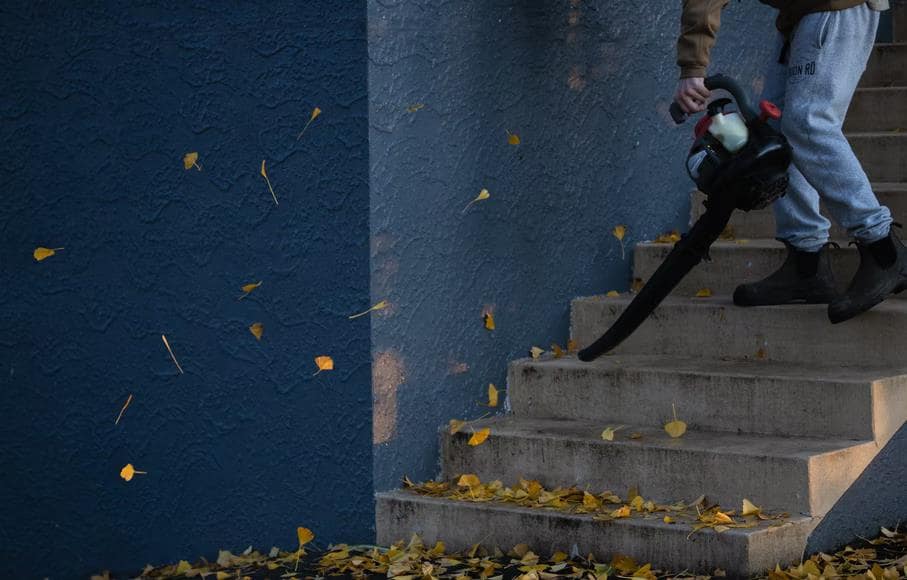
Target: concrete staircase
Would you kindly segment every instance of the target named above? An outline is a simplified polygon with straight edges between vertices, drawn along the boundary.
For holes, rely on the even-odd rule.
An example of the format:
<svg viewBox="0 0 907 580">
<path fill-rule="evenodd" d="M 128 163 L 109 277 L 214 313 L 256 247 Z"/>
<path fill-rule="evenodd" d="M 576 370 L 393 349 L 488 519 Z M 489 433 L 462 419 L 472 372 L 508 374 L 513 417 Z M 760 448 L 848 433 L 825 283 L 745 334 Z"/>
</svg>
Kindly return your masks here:
<svg viewBox="0 0 907 580">
<path fill-rule="evenodd" d="M 511 486 L 520 478 L 537 479 L 546 487 L 577 485 L 597 493 L 609 489 L 623 496 L 632 485 L 646 498 L 658 501 L 691 500 L 702 494 L 725 507 L 739 510 L 744 497 L 768 511 L 790 513 L 784 525 L 702 532 L 688 538 L 689 526 L 636 518 L 602 522 L 588 516 L 490 503 L 457 502 L 396 491 L 377 495 L 377 542 L 385 545 L 418 532 L 428 543 L 443 539 L 449 549 L 463 549 L 477 542 L 506 549 L 523 542 L 545 557 L 557 550 L 593 553 L 602 560 L 617 552 L 673 570 L 710 571 L 720 567 L 736 578 L 799 560 L 809 534 L 907 417 L 907 299 L 889 300 L 869 313 L 836 327 L 828 323 L 824 306 L 736 308 L 728 297 L 737 283 L 765 276 L 780 264 L 784 247 L 775 240 L 771 211 L 735 215 L 732 225 L 736 239 L 716 244 L 712 263 L 700 265 L 616 353 L 586 364 L 574 357 L 515 360 L 509 365 L 507 391 L 512 414 L 473 423 L 474 428 L 491 427 L 491 437 L 480 447 L 467 446 L 468 434 L 440 431 L 443 479 L 474 472 L 484 481 L 498 479 Z M 883 203 L 889 204 L 898 221 L 907 220 L 907 45 L 879 45 L 855 97 L 845 128 Z M 581 347 L 590 343 L 615 321 L 632 297 L 581 297 L 571 303 L 571 334 Z M 646 280 L 671 248 L 669 244 L 641 243 L 635 249 L 634 275 Z M 847 283 L 857 263 L 856 251 L 844 243 L 832 256 L 841 284 Z M 670 439 L 661 428 L 671 417 L 672 403 L 690 428 L 681 439 Z M 894 15 L 895 39 L 907 40 L 904 9 Z M 607 425 L 627 425 L 612 442 L 603 441 L 599 434 Z M 699 288 L 711 288 L 714 298 L 692 298 Z M 693 219 L 699 216 L 702 198 L 693 193 Z"/>
</svg>

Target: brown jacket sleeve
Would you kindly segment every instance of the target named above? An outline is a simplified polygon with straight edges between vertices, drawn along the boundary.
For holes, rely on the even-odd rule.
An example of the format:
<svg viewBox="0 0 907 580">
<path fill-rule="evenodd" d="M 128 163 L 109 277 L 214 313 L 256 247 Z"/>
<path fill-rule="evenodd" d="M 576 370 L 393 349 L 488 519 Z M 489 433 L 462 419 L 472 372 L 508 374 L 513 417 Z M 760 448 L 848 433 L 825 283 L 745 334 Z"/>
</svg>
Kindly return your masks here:
<svg viewBox="0 0 907 580">
<path fill-rule="evenodd" d="M 725 7 L 730 0 L 683 0 L 681 24 L 681 31 L 677 44 L 677 63 L 681 70 L 680 78 L 697 77 L 704 77 L 709 61 L 710 51 L 715 42 L 720 25 L 721 10 Z"/>
</svg>

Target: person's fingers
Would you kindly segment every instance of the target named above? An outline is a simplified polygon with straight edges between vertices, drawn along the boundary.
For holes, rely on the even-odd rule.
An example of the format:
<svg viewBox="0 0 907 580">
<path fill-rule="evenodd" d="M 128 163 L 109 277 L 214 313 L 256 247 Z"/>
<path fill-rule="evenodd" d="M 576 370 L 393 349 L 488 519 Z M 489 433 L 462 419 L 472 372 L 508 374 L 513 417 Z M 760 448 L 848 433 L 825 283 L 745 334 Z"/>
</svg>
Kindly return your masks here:
<svg viewBox="0 0 907 580">
<path fill-rule="evenodd" d="M 681 108 L 685 113 L 690 114 L 697 112 L 700 110 L 694 101 L 684 94 L 681 94 L 677 102 L 680 104 Z"/>
<path fill-rule="evenodd" d="M 703 100 L 707 100 L 710 96 L 710 92 L 702 83 L 696 83 L 691 88 L 697 97 Z"/>
</svg>

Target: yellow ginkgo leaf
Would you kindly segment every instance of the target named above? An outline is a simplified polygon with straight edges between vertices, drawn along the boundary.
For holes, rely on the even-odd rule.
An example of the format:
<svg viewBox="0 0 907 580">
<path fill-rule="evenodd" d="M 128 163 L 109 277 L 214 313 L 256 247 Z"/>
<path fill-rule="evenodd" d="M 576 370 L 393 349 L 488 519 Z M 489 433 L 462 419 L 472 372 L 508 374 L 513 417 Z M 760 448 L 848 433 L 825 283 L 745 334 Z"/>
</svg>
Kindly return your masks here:
<svg viewBox="0 0 907 580">
<path fill-rule="evenodd" d="M 311 114 L 309 119 L 302 130 L 297 137 L 297 141 L 301 138 L 311 122 L 315 120 L 322 112 L 320 108 L 316 106 L 313 110 Z"/>
<path fill-rule="evenodd" d="M 640 432 L 634 432 L 629 435 L 629 438 L 634 440 L 641 439 L 644 435 Z"/>
<path fill-rule="evenodd" d="M 680 438 L 686 431 L 687 427 L 686 423 L 677 419 L 676 408 L 672 402 L 672 407 L 674 420 L 664 425 L 665 431 L 673 438 Z"/>
<path fill-rule="evenodd" d="M 314 539 L 315 536 L 313 532 L 307 528 L 303 527 L 297 527 L 297 535 L 300 548 Z"/>
<path fill-rule="evenodd" d="M 488 388 L 488 407 L 497 407 L 498 403 L 498 398 L 499 394 L 498 390 L 493 383 L 489 383 Z"/>
<path fill-rule="evenodd" d="M 719 523 L 730 524 L 734 523 L 734 520 L 726 513 L 719 511 L 721 510 L 717 510 L 714 516 L 714 520 Z"/>
<path fill-rule="evenodd" d="M 586 509 L 598 509 L 601 505 L 601 500 L 587 491 L 584 491 L 583 504 Z"/>
<path fill-rule="evenodd" d="M 462 474 L 458 480 L 457 486 L 468 487 L 476 487 L 480 485 L 480 481 L 478 477 L 474 474 Z"/>
<path fill-rule="evenodd" d="M 465 421 L 454 419 L 449 420 L 449 434 L 453 435 L 460 431 L 464 427 L 466 423 Z"/>
<path fill-rule="evenodd" d="M 262 337 L 264 329 L 263 324 L 259 322 L 256 322 L 249 326 L 249 330 L 253 335 L 256 339 L 260 341 Z"/>
<path fill-rule="evenodd" d="M 416 103 L 412 105 L 411 105 L 406 108 L 407 112 L 414 113 L 420 110 L 424 107 L 424 103 Z"/>
<path fill-rule="evenodd" d="M 504 130 L 506 131 L 508 136 L 507 140 L 510 145 L 519 145 L 521 141 L 519 136 L 516 134 L 508 132 L 510 131 Z"/>
<path fill-rule="evenodd" d="M 272 197 L 275 202 L 275 205 L 279 205 L 277 198 L 269 178 L 266 171 L 266 162 L 264 159 L 261 164 L 260 172 L 261 176 L 265 179 Z"/>
<path fill-rule="evenodd" d="M 240 300 L 248 295 L 254 290 L 261 286 L 262 282 L 260 281 L 256 283 L 250 283 L 242 286 L 241 289 L 243 293 L 239 298 Z"/>
<path fill-rule="evenodd" d="M 663 522 L 666 524 L 671 524 L 675 523 L 675 519 L 670 516 L 666 515 L 665 515 L 663 519 Z"/>
<path fill-rule="evenodd" d="M 629 505 L 625 505 L 611 512 L 611 517 L 616 518 L 625 518 L 630 517 L 631 513 L 631 509 Z"/>
<path fill-rule="evenodd" d="M 749 500 L 744 497 L 742 504 L 741 516 L 745 516 L 758 515 L 761 513 L 761 509 Z"/>
<path fill-rule="evenodd" d="M 120 412 L 115 422 L 117 426 L 127 408 L 133 400 L 133 395 L 129 394 L 127 399 L 122 407 Z"/>
<path fill-rule="evenodd" d="M 188 561 L 184 560 L 180 560 L 177 565 L 175 572 L 178 574 L 184 574 L 192 570 L 192 566 Z"/>
<path fill-rule="evenodd" d="M 362 312 L 348 317 L 349 319 L 353 319 L 364 315 L 370 312 L 379 310 L 383 309 L 387 307 L 387 300 L 382 300 L 374 305 L 368 309 Z"/>
<path fill-rule="evenodd" d="M 551 349 L 554 357 L 559 358 L 563 357 L 564 353 L 563 349 L 556 343 L 552 343 L 551 345 Z"/>
<path fill-rule="evenodd" d="M 656 243 L 675 243 L 682 238 L 677 230 L 673 230 L 672 232 L 659 235 L 653 242 Z"/>
<path fill-rule="evenodd" d="M 473 204 L 479 201 L 485 200 L 490 198 L 490 194 L 487 189 L 483 188 L 477 196 L 471 201 L 464 208 L 461 213 L 463 213 Z"/>
<path fill-rule="evenodd" d="M 162 334 L 162 340 L 171 357 L 172 360 L 176 366 L 180 374 L 183 374 L 183 370 L 181 366 L 177 360 L 166 336 Z"/>
<path fill-rule="evenodd" d="M 606 293 L 606 297 L 611 298 L 616 298 L 620 296 L 619 292 L 615 290 L 612 290 Z"/>
<path fill-rule="evenodd" d="M 123 479 L 128 482 L 131 481 L 136 474 L 147 474 L 147 471 L 142 471 L 136 470 L 132 464 L 128 463 L 121 469 L 120 476 Z"/>
<path fill-rule="evenodd" d="M 33 251 L 33 256 L 36 261 L 42 261 L 49 257 L 53 256 L 56 252 L 65 249 L 61 247 L 59 248 L 52 248 L 38 247 Z"/>
<path fill-rule="evenodd" d="M 483 314 L 484 325 L 487 330 L 495 330 L 495 323 L 493 313 L 490 311 Z"/>
<path fill-rule="evenodd" d="M 334 370 L 334 363 L 333 359 L 329 356 L 326 355 L 316 356 L 314 360 L 319 370 L 312 375 L 316 375 L 325 370 Z"/>
<path fill-rule="evenodd" d="M 702 288 L 696 292 L 695 297 L 700 298 L 707 298 L 712 296 L 712 291 L 708 288 Z"/>
<path fill-rule="evenodd" d="M 490 434 L 490 428 L 484 428 L 473 433 L 468 442 L 469 446 L 476 446 L 480 445 L 485 442 L 488 438 Z"/>
<path fill-rule="evenodd" d="M 567 343 L 567 352 L 569 353 L 573 353 L 577 352 L 578 348 L 577 342 L 573 339 L 569 339 Z"/>
<path fill-rule="evenodd" d="M 184 167 L 185 171 L 195 167 L 200 171 L 202 170 L 201 166 L 197 163 L 199 155 L 197 152 L 191 152 L 185 154 L 183 158 Z"/>
<path fill-rule="evenodd" d="M 537 346 L 533 346 L 530 350 L 531 355 L 533 359 L 538 359 L 545 351 Z"/>
<path fill-rule="evenodd" d="M 622 426 L 612 427 L 608 427 L 602 431 L 601 436 L 602 439 L 608 441 L 613 441 L 615 436 L 616 432 L 624 427 L 623 424 Z"/>
<path fill-rule="evenodd" d="M 626 227 L 623 225 L 616 225 L 612 231 L 612 234 L 619 240 L 621 245 L 622 259 L 626 258 L 625 257 L 625 252 L 624 239 L 626 232 Z"/>
</svg>

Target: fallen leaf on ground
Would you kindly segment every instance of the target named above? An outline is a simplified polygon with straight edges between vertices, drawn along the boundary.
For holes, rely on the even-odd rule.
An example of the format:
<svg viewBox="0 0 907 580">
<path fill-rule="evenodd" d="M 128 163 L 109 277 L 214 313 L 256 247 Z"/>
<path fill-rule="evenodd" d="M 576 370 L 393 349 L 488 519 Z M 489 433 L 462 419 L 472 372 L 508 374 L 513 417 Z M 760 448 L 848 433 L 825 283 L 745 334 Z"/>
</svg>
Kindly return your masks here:
<svg viewBox="0 0 907 580">
<path fill-rule="evenodd" d="M 601 434 L 601 439 L 608 441 L 613 441 L 617 431 L 626 427 L 622 425 L 615 427 L 608 427 L 603 430 Z"/>
<path fill-rule="evenodd" d="M 162 340 L 171 357 L 172 360 L 178 369 L 179 373 L 183 375 L 183 370 L 181 366 L 177 360 L 166 336 L 162 334 Z"/>
<path fill-rule="evenodd" d="M 512 145 L 519 145 L 521 141 L 520 138 L 517 134 L 511 133 L 508 130 L 504 129 L 507 133 L 508 137 L 507 139 L 509 144 Z"/>
<path fill-rule="evenodd" d="M 262 337 L 264 329 L 263 324 L 259 322 L 256 322 L 249 326 L 249 330 L 253 335 L 256 339 L 260 341 Z"/>
<path fill-rule="evenodd" d="M 677 419 L 676 410 L 675 406 L 672 402 L 672 408 L 674 420 L 664 425 L 665 431 L 673 438 L 680 438 L 686 431 L 687 427 L 686 423 Z"/>
<path fill-rule="evenodd" d="M 116 420 L 114 425 L 118 425 L 125 411 L 132 401 L 133 399 L 133 395 L 129 394 L 127 399 L 122 407 Z"/>
<path fill-rule="evenodd" d="M 700 298 L 707 298 L 712 296 L 712 291 L 708 288 L 702 288 L 696 292 L 695 297 Z"/>
<path fill-rule="evenodd" d="M 497 407 L 498 403 L 499 393 L 496 387 L 493 383 L 489 383 L 488 388 L 488 402 L 487 406 L 492 407 Z"/>
<path fill-rule="evenodd" d="M 487 312 L 483 314 L 484 325 L 487 330 L 495 330 L 495 323 L 494 318 L 492 312 Z"/>
<path fill-rule="evenodd" d="M 261 286 L 262 282 L 260 281 L 256 283 L 251 283 L 243 285 L 241 289 L 243 293 L 238 299 L 242 299 L 249 295 L 251 292 Z"/>
</svg>

